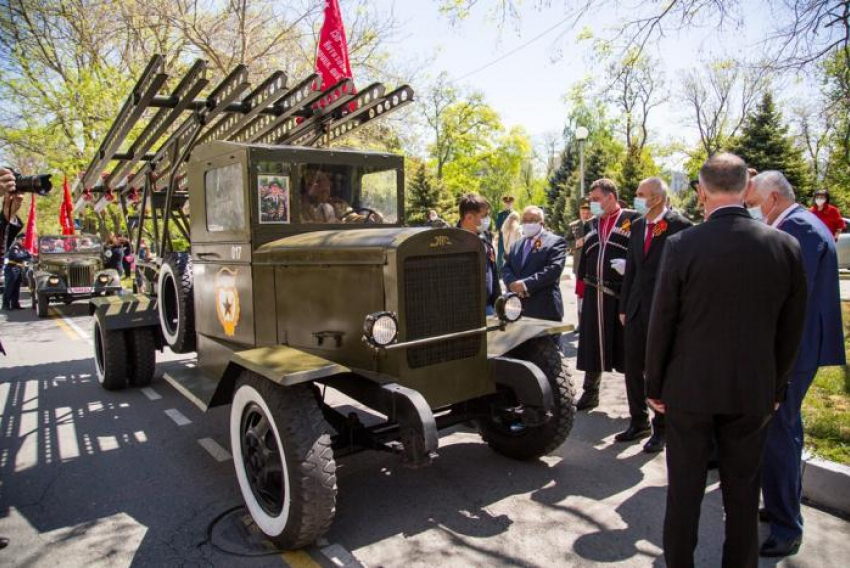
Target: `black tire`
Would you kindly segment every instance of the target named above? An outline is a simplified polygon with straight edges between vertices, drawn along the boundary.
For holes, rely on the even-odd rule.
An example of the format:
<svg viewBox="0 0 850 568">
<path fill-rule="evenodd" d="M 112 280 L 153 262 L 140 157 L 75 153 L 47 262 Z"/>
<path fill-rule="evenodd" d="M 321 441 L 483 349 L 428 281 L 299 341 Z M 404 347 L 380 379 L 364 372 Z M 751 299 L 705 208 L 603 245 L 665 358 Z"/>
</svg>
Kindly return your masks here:
<svg viewBox="0 0 850 568">
<path fill-rule="evenodd" d="M 142 327 L 127 330 L 125 334 L 129 353 L 128 354 L 130 366 L 128 379 L 130 386 L 141 387 L 148 386 L 153 379 L 155 372 L 156 359 L 155 354 L 156 348 L 155 329 L 150 327 Z"/>
<path fill-rule="evenodd" d="M 516 460 L 534 460 L 555 450 L 566 440 L 572 428 L 576 411 L 575 406 L 575 392 L 569 368 L 555 338 L 548 336 L 530 340 L 510 352 L 507 356 L 533 363 L 540 368 L 548 379 L 555 401 L 552 419 L 539 426 L 527 427 L 518 432 L 514 432 L 490 418 L 476 421 L 479 431 L 484 441 L 496 452 Z"/>
<path fill-rule="evenodd" d="M 170 253 L 165 258 L 159 276 L 157 287 L 159 319 L 165 343 L 176 353 L 188 353 L 196 350 L 195 323 L 193 297 L 192 259 L 189 253 Z"/>
<path fill-rule="evenodd" d="M 94 317 L 93 338 L 97 377 L 102 387 L 107 390 L 120 390 L 126 388 L 128 384 L 128 378 L 130 369 L 126 336 L 124 330 L 106 330 L 103 325 L 102 316 L 98 314 Z"/>
<path fill-rule="evenodd" d="M 50 305 L 49 297 L 45 294 L 40 293 L 36 293 L 35 308 L 37 317 L 43 318 L 48 316 L 49 303 Z"/>
<path fill-rule="evenodd" d="M 285 549 L 297 549 L 313 543 L 329 529 L 335 513 L 336 493 L 336 468 L 328 427 L 309 384 L 282 387 L 252 373 L 244 372 L 234 393 L 230 419 L 231 447 L 239 485 L 247 507 L 258 527 L 276 545 Z M 264 434 L 260 434 L 263 415 L 269 422 Z M 272 475 L 279 466 L 280 474 Z M 261 467 L 268 462 L 272 467 Z"/>
</svg>

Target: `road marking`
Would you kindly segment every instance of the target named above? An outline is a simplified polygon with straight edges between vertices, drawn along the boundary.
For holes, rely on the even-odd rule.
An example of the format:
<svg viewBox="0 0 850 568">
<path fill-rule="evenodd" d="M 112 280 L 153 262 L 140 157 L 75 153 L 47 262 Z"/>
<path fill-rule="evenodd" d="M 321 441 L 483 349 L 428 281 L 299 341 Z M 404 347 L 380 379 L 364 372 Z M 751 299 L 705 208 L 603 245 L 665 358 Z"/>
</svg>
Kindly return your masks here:
<svg viewBox="0 0 850 568">
<path fill-rule="evenodd" d="M 300 550 L 296 551 L 290 551 L 284 552 L 281 556 L 291 568 L 321 568 L 321 565 L 315 561 L 311 556 L 303 551 Z"/>
<path fill-rule="evenodd" d="M 349 568 L 362 567 L 362 564 L 348 551 L 339 544 L 331 544 L 320 549 L 321 553 L 334 565 L 343 568 Z"/>
<path fill-rule="evenodd" d="M 61 330 L 72 340 L 77 341 L 82 338 L 77 334 L 74 331 L 64 320 L 60 318 L 58 319 L 54 319 L 54 321 Z"/>
<path fill-rule="evenodd" d="M 217 462 L 223 462 L 231 460 L 232 456 L 228 451 L 211 438 L 204 438 L 197 441 Z"/>
<path fill-rule="evenodd" d="M 149 387 L 145 387 L 140 389 L 143 394 L 151 401 L 158 400 L 162 398 L 162 396 L 151 388 Z"/>
<path fill-rule="evenodd" d="M 178 426 L 183 426 L 191 423 L 191 420 L 189 419 L 178 410 L 176 409 L 168 409 L 164 411 Z"/>
<path fill-rule="evenodd" d="M 50 310 L 61 319 L 55 321 L 62 327 L 60 322 L 64 322 L 69 327 L 82 339 L 90 344 L 93 344 L 91 336 L 71 319 L 64 314 L 58 307 L 51 307 Z"/>
</svg>

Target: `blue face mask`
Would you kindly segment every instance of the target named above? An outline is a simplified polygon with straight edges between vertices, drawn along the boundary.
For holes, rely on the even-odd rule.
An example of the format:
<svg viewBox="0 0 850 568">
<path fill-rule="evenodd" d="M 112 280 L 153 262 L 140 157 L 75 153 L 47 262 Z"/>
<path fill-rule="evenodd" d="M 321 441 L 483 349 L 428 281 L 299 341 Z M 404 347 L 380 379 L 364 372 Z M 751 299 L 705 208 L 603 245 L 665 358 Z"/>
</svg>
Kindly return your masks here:
<svg viewBox="0 0 850 568">
<path fill-rule="evenodd" d="M 603 209 L 600 203 L 592 201 L 590 203 L 590 210 L 592 215 L 597 216 L 601 216 L 603 213 Z"/>
<path fill-rule="evenodd" d="M 763 213 L 760 206 L 754 206 L 756 207 L 751 207 L 747 209 L 749 214 L 753 219 L 757 221 L 763 222 L 765 221 Z"/>
<path fill-rule="evenodd" d="M 634 200 L 634 208 L 637 213 L 644 215 L 648 211 L 647 202 L 645 198 L 636 197 Z"/>
</svg>

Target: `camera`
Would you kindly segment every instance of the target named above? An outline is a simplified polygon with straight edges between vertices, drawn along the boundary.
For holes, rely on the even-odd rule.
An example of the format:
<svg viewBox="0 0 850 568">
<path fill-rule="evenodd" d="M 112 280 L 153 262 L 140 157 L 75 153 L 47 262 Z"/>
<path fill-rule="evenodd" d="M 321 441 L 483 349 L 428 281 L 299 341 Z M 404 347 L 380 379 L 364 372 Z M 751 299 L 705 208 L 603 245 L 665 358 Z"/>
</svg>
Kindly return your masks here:
<svg viewBox="0 0 850 568">
<path fill-rule="evenodd" d="M 46 196 L 52 190 L 51 174 L 22 175 L 17 172 L 13 172 L 15 177 L 15 182 L 16 192 L 29 193 L 34 193 L 40 196 Z"/>
</svg>

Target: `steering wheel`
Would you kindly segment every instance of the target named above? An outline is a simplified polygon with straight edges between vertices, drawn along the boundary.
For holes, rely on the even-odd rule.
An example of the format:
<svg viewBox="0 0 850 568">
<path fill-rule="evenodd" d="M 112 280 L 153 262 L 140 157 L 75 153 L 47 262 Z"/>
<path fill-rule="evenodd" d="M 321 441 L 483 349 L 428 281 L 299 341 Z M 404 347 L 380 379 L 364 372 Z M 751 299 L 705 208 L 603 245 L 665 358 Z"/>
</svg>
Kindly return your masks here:
<svg viewBox="0 0 850 568">
<path fill-rule="evenodd" d="M 362 223 L 367 224 L 371 222 L 376 223 L 381 223 L 382 216 L 376 211 L 370 208 L 364 207 L 354 207 L 342 216 L 341 221 L 343 223 L 349 223 L 358 215 L 366 214 L 365 218 L 363 218 Z M 374 217 L 375 221 L 369 221 Z"/>
</svg>

